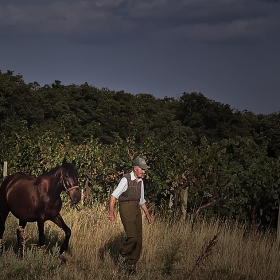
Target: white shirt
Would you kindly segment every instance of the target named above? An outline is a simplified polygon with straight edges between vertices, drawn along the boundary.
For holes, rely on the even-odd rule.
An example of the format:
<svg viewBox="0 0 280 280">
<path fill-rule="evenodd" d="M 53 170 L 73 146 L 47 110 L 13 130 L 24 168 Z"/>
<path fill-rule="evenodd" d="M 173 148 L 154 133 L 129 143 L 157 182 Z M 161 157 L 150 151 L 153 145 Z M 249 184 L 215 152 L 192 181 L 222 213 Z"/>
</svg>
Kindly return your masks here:
<svg viewBox="0 0 280 280">
<path fill-rule="evenodd" d="M 121 194 L 126 191 L 128 187 L 128 183 L 127 178 L 123 177 L 119 183 L 116 189 L 113 191 L 112 196 L 114 196 L 117 200 Z M 133 171 L 130 174 L 132 182 L 134 180 L 136 180 L 138 182 L 142 181 L 141 182 L 141 195 L 139 203 L 139 205 L 142 205 L 146 203 L 146 201 L 144 198 L 144 184 L 142 179 L 141 178 L 137 180 L 136 178 Z"/>
</svg>

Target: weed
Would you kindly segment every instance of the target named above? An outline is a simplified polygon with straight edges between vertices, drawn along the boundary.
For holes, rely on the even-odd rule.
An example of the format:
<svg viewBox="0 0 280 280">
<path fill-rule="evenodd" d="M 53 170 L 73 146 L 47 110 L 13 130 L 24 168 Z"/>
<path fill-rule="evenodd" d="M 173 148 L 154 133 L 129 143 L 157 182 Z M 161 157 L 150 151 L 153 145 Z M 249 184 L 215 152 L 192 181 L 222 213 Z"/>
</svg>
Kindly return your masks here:
<svg viewBox="0 0 280 280">
<path fill-rule="evenodd" d="M 213 250 L 213 249 L 217 243 L 218 234 L 216 235 L 214 235 L 214 236 L 206 246 L 205 245 L 201 253 L 197 259 L 195 263 L 192 268 L 191 268 L 189 272 L 187 272 L 184 279 L 186 280 L 190 278 L 190 276 L 194 273 L 195 269 L 201 265 L 201 264 L 204 265 L 204 261 L 212 254 Z"/>
</svg>

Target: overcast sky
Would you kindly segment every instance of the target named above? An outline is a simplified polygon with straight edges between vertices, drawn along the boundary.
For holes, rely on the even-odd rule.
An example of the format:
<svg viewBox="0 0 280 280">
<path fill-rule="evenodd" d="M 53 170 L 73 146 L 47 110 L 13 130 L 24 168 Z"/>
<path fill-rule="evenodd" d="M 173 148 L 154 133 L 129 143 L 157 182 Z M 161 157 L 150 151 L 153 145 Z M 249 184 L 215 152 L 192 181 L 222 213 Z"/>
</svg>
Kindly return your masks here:
<svg viewBox="0 0 280 280">
<path fill-rule="evenodd" d="M 106 87 L 114 91 L 123 90 L 132 94 L 145 93 L 151 94 L 158 98 L 171 97 L 179 98 L 183 92 L 200 92 L 208 98 L 229 105 L 234 109 L 251 111 L 257 114 L 267 114 L 280 111 L 280 1 L 272 0 L 95 0 L 88 1 L 68 0 L 55 1 L 50 0 L 0 0 L 0 71 L 14 70 L 14 74 L 21 74 L 26 83 L 37 81 L 42 86 L 60 80 L 63 85 L 87 83 L 98 88 Z"/>
</svg>

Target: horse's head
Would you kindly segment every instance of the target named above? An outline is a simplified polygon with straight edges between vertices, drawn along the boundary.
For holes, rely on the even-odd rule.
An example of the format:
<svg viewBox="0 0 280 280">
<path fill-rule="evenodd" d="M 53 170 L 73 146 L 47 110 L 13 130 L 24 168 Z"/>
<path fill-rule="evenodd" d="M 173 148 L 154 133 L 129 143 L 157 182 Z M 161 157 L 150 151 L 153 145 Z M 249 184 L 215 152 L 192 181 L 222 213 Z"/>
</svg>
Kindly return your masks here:
<svg viewBox="0 0 280 280">
<path fill-rule="evenodd" d="M 69 195 L 73 203 L 76 204 L 80 201 L 81 197 L 81 194 L 80 189 L 78 185 L 78 173 L 76 169 L 75 164 L 74 162 L 70 163 L 67 163 L 64 159 L 61 170 L 61 175 L 62 183 L 66 191 Z"/>
</svg>

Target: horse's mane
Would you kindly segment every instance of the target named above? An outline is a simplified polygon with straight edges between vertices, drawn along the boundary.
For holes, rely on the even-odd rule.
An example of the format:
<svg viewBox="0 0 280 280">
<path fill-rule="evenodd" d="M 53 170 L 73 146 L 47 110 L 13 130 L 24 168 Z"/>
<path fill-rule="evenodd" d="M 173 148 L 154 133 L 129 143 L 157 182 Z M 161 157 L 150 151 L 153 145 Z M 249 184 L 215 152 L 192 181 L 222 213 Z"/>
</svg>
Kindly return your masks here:
<svg viewBox="0 0 280 280">
<path fill-rule="evenodd" d="M 61 168 L 61 166 L 57 166 L 55 167 L 50 170 L 43 173 L 45 175 L 56 176 L 57 175 L 57 171 Z"/>
<path fill-rule="evenodd" d="M 57 173 L 55 172 L 63 166 L 57 166 L 48 171 L 48 173 Z"/>
<path fill-rule="evenodd" d="M 60 166 L 57 166 L 48 171 L 46 171 L 39 177 L 43 176 L 47 176 L 46 175 L 51 177 L 53 177 L 51 178 L 56 177 L 61 175 L 60 171 L 61 169 L 65 169 L 71 172 L 71 173 L 76 171 L 74 166 L 73 163 L 64 163 Z"/>
<path fill-rule="evenodd" d="M 69 171 L 74 171 L 75 169 L 72 163 L 66 163 L 61 166 L 57 166 L 46 172 L 45 174 L 47 174 L 51 176 L 55 176 L 57 175 L 57 171 L 62 168 L 67 169 Z"/>
</svg>

